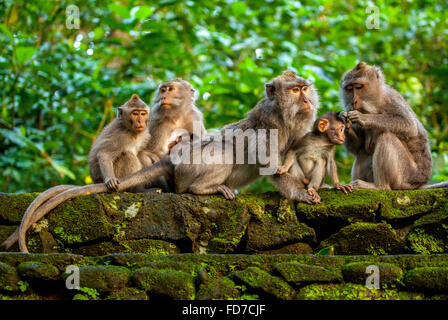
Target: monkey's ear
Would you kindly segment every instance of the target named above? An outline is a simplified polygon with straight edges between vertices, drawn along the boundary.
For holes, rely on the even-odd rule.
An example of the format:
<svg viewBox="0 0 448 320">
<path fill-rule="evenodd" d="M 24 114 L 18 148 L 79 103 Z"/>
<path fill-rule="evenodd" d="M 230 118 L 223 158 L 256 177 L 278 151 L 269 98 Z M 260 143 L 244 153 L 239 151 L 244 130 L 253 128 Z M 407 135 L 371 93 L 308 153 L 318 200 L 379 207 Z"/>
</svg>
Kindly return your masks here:
<svg viewBox="0 0 448 320">
<path fill-rule="evenodd" d="M 320 119 L 318 123 L 318 130 L 322 133 L 326 131 L 327 131 L 329 123 L 329 120 L 327 119 Z"/>
<path fill-rule="evenodd" d="M 123 109 L 122 107 L 118 107 L 117 109 L 118 111 L 117 118 L 121 120 L 123 117 Z"/>
<path fill-rule="evenodd" d="M 266 94 L 266 95 L 271 101 L 274 97 L 275 87 L 273 82 L 270 82 L 265 84 Z"/>
</svg>

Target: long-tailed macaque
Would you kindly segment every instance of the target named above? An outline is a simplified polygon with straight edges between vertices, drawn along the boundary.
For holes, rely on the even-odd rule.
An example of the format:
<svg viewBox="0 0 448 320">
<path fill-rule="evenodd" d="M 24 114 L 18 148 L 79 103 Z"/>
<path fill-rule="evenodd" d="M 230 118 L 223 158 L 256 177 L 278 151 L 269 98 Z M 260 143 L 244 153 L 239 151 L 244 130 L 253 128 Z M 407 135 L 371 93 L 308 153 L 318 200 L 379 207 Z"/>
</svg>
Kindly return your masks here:
<svg viewBox="0 0 448 320">
<path fill-rule="evenodd" d="M 360 61 L 357 66 L 345 73 L 341 80 L 341 99 L 348 118 L 352 123 L 351 127 L 347 131 L 347 138 L 345 144 L 349 152 L 355 154 L 355 160 L 352 170 L 352 185 L 356 188 L 387 189 L 412 189 L 448 186 L 448 182 L 429 186 L 425 186 L 431 176 L 432 168 L 432 161 L 427 133 L 425 129 L 413 111 L 400 94 L 386 83 L 383 74 L 379 68 Z"/>
<path fill-rule="evenodd" d="M 175 78 L 170 81 L 164 83 L 159 86 L 154 97 L 149 128 L 151 136 L 147 149 L 155 162 L 168 154 L 172 146 L 181 139 L 173 134 L 177 129 L 183 129 L 191 135 L 193 134 L 193 129 L 195 124 L 200 129 L 200 133 L 204 134 L 205 130 L 202 113 L 195 105 L 195 98 L 196 94 L 194 88 L 189 82 L 179 78 Z"/>
<path fill-rule="evenodd" d="M 273 153 L 275 170 L 280 156 L 284 154 L 292 141 L 301 137 L 310 129 L 315 119 L 319 103 L 318 94 L 312 83 L 303 78 L 296 76 L 292 71 L 285 71 L 282 75 L 275 78 L 270 82 L 266 84 L 266 98 L 260 101 L 249 114 L 246 118 L 224 128 L 235 129 L 237 133 L 228 140 L 221 141 L 215 140 L 207 142 L 203 145 L 199 142 L 201 151 L 207 146 L 218 143 L 217 149 L 230 152 L 228 148 L 222 148 L 222 142 L 231 146 L 230 150 L 235 151 L 236 141 L 243 135 L 245 130 L 277 130 L 278 144 L 271 147 L 269 134 L 257 153 L 263 153 L 268 157 Z M 260 176 L 260 170 L 270 164 L 264 161 L 263 164 L 257 156 L 254 164 L 245 163 L 197 164 L 190 164 L 182 163 L 175 165 L 171 162 L 170 157 L 166 156 L 162 160 L 131 175 L 120 180 L 118 187 L 120 192 L 136 186 L 153 182 L 162 176 L 173 178 L 177 193 L 190 192 L 197 194 L 210 194 L 219 192 L 231 200 L 234 196 L 232 189 L 242 187 L 251 183 Z M 40 219 L 47 213 L 65 200 L 88 193 L 102 193 L 108 190 L 106 183 L 100 183 L 66 189 L 64 185 L 55 188 L 60 188 L 57 192 L 47 191 L 55 196 L 45 202 L 41 201 L 38 205 L 31 204 L 27 211 L 37 208 L 27 225 L 23 225 L 21 232 L 24 239 L 27 228 Z M 315 203 L 314 198 L 298 187 L 299 180 L 289 171 L 287 174 L 273 176 L 273 181 L 278 187 L 281 193 L 289 199 L 311 203 Z M 248 159 L 248 145 L 243 145 L 243 151 L 244 159 Z M 24 240 L 22 251 L 27 252 Z"/>
<path fill-rule="evenodd" d="M 259 157 L 252 157 L 253 163 L 247 161 L 256 151 L 250 148 L 254 143 L 241 144 L 242 149 L 237 151 L 238 139 L 245 139 L 245 134 L 262 130 L 269 132 L 277 132 L 278 142 L 276 146 L 271 145 L 271 134 L 266 135 L 266 141 L 257 145 L 256 153 L 272 156 L 275 166 L 271 176 L 275 173 L 280 156 L 284 154 L 292 141 L 301 137 L 310 129 L 315 119 L 319 101 L 317 92 L 312 83 L 306 79 L 296 76 L 292 71 L 285 71 L 282 75 L 275 78 L 270 82 L 266 84 L 266 98 L 260 101 L 249 113 L 246 118 L 223 128 L 219 135 L 215 136 L 212 141 L 199 143 L 195 149 L 195 141 L 192 145 L 190 159 L 205 153 L 209 150 L 213 150 L 219 154 L 221 162 L 209 164 L 203 161 L 198 163 L 173 163 L 170 157 L 165 157 L 159 162 L 132 175 L 121 180 L 120 189 L 153 181 L 160 175 L 174 177 L 176 193 L 210 194 L 221 193 L 228 199 L 234 199 L 233 190 L 248 185 L 260 177 L 260 170 L 269 166 L 266 162 L 260 161 Z M 315 199 L 298 186 L 298 181 L 294 174 L 287 173 L 283 175 L 271 177 L 283 195 L 290 199 L 310 203 L 316 203 Z M 246 162 L 238 164 L 235 158 L 239 151 Z M 229 158 L 234 161 L 226 162 L 222 159 Z M 233 134 L 227 135 L 229 129 Z"/>
<path fill-rule="evenodd" d="M 142 140 L 138 139 L 139 147 L 146 147 L 139 152 L 137 159 L 141 160 L 141 165 L 137 164 L 135 159 L 128 160 L 129 154 L 124 156 L 114 165 L 116 169 L 122 170 L 120 174 L 115 173 L 115 178 L 111 174 L 109 160 L 113 155 L 106 156 L 107 153 L 117 154 L 112 149 L 101 152 L 96 151 L 105 142 L 97 139 L 90 154 L 89 161 L 92 178 L 96 184 L 84 187 L 79 187 L 67 185 L 56 186 L 40 194 L 28 207 L 23 218 L 21 227 L 2 243 L 7 249 L 19 239 L 19 230 L 23 240 L 19 240 L 19 247 L 24 252 L 28 252 L 25 243 L 25 234 L 29 227 L 45 214 L 39 215 L 38 209 L 43 203 L 47 209 L 63 197 L 68 198 L 88 193 L 98 193 L 117 190 L 119 181 L 116 179 L 130 174 L 159 160 L 159 158 L 168 154 L 170 148 L 179 141 L 175 133 L 176 129 L 184 129 L 191 135 L 195 126 L 200 129 L 200 133 L 205 134 L 205 128 L 203 123 L 202 114 L 194 104 L 195 98 L 195 91 L 189 82 L 179 78 L 175 78 L 170 81 L 160 85 L 156 93 L 149 123 L 149 135 L 147 130 L 142 130 L 141 135 L 150 137 L 146 144 L 140 144 Z M 102 133 L 107 133 L 112 143 L 116 143 L 120 141 L 111 130 L 105 128 Z M 163 175 L 153 183 L 168 190 Z M 130 144 L 124 140 L 123 148 L 136 148 L 133 140 Z M 127 188 L 125 190 L 144 191 L 143 185 Z M 102 180 L 104 171 L 107 171 L 106 179 Z M 106 191 L 103 185 L 98 183 L 105 181 Z M 103 165 L 99 159 L 105 160 Z M 27 226 L 23 223 L 27 220 Z M 54 203 L 52 197 L 56 198 Z"/>
<path fill-rule="evenodd" d="M 108 190 L 118 190 L 119 179 L 129 175 L 143 168 L 152 164 L 152 160 L 147 154 L 145 150 L 150 138 L 148 127 L 150 116 L 150 109 L 135 93 L 125 104 L 118 108 L 118 117 L 104 128 L 96 139 L 89 153 L 89 159 L 90 173 L 92 180 L 96 183 L 100 183 L 104 182 Z M 33 218 L 36 209 L 43 203 L 61 192 L 75 190 L 80 187 L 67 185 L 63 185 L 54 187 L 39 195 L 31 204 L 26 211 L 22 219 L 21 225 L 3 244 L 8 248 L 17 240 L 19 240 L 19 247 L 23 252 L 27 252 L 25 240 L 25 231 L 36 221 Z M 132 190 L 137 192 L 144 191 L 144 185 L 133 186 Z"/>
<path fill-rule="evenodd" d="M 277 174 L 284 174 L 289 171 L 296 161 L 298 162 L 298 179 L 303 183 L 307 190 L 308 194 L 312 196 L 316 202 L 320 202 L 321 199 L 317 192 L 322 186 L 324 182 L 326 174 L 328 174 L 334 186 L 337 190 L 341 190 L 346 194 L 353 191 L 353 187 L 349 185 L 344 185 L 339 182 L 336 163 L 334 158 L 336 145 L 340 145 L 344 143 L 346 126 L 345 119 L 341 117 L 335 112 L 329 112 L 317 119 L 313 126 L 313 130 L 300 139 L 293 143 L 286 155 L 284 164 L 278 168 Z"/>
<path fill-rule="evenodd" d="M 118 108 L 118 117 L 114 120 L 103 129 L 92 145 L 89 156 L 90 175 L 94 183 L 99 183 L 104 182 L 110 191 L 118 191 L 119 179 L 135 172 L 153 163 L 145 151 L 150 138 L 148 127 L 150 116 L 150 109 L 135 93 L 124 105 Z M 135 191 L 143 191 L 143 186 L 136 186 Z"/>
</svg>

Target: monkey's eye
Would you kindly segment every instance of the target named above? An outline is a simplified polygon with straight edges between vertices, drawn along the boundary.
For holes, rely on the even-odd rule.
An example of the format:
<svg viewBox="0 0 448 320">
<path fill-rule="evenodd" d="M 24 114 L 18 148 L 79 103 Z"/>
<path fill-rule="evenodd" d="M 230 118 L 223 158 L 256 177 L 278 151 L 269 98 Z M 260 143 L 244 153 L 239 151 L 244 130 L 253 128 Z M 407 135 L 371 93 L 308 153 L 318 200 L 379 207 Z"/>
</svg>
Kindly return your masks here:
<svg viewBox="0 0 448 320">
<path fill-rule="evenodd" d="M 306 92 L 307 91 L 309 87 L 307 86 L 303 86 L 302 89 L 302 91 Z"/>
<path fill-rule="evenodd" d="M 350 85 L 346 87 L 346 90 L 351 91 L 353 90 L 353 86 L 351 85 Z"/>
<path fill-rule="evenodd" d="M 160 90 L 163 94 L 166 90 L 165 86 L 164 88 L 163 86 Z"/>
<path fill-rule="evenodd" d="M 294 87 L 293 86 L 292 91 L 296 93 L 300 91 L 300 87 Z"/>
<path fill-rule="evenodd" d="M 355 87 L 358 91 L 360 89 L 364 86 L 361 84 L 356 84 Z"/>
<path fill-rule="evenodd" d="M 168 91 L 172 91 L 173 89 L 173 87 L 168 87 Z"/>
<path fill-rule="evenodd" d="M 134 111 L 133 113 L 132 111 L 132 115 L 137 116 L 139 115 L 139 112 L 138 111 Z"/>
</svg>

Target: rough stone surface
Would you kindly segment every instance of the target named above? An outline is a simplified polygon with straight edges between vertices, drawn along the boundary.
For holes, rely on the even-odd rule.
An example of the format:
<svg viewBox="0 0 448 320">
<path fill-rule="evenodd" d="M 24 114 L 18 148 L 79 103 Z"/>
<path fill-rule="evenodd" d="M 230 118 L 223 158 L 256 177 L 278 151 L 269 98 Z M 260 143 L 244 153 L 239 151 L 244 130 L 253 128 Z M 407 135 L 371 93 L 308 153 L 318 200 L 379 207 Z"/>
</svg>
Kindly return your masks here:
<svg viewBox="0 0 448 320">
<path fill-rule="evenodd" d="M 130 275 L 130 270 L 126 268 L 117 266 L 79 266 L 79 272 L 80 286 L 94 289 L 100 292 L 104 292 L 108 293 L 116 291 L 125 287 L 129 279 Z"/>
<path fill-rule="evenodd" d="M 246 285 L 255 290 L 261 294 L 266 296 L 266 298 L 274 298 L 286 300 L 290 300 L 294 298 L 295 293 L 294 289 L 288 285 L 285 281 L 277 277 L 275 277 L 264 271 L 256 267 L 250 267 L 242 271 L 237 272 L 231 275 L 231 277 L 242 282 Z"/>
<path fill-rule="evenodd" d="M 394 286 L 402 282 L 403 277 L 403 273 L 402 269 L 392 264 L 384 263 L 378 263 L 373 266 L 378 267 L 380 283 L 380 287 L 387 287 Z M 360 262 L 354 262 L 348 264 L 344 266 L 343 271 L 344 279 L 348 282 L 363 284 L 367 283 L 366 282 L 366 278 L 371 274 L 366 273 L 368 267 L 372 265 L 372 263 Z"/>
<path fill-rule="evenodd" d="M 223 277 L 221 278 L 217 278 L 204 284 L 201 284 L 196 299 L 199 300 L 220 300 L 235 299 L 240 298 L 241 294 L 232 280 L 227 277 Z"/>
<path fill-rule="evenodd" d="M 286 254 L 267 255 L 211 254 L 182 254 L 160 255 L 136 254 L 114 254 L 97 257 L 85 257 L 66 254 L 22 254 L 0 253 L 0 286 L 0 299 L 51 300 L 79 299 L 88 300 L 111 299 L 116 300 L 175 299 L 345 299 L 353 300 L 364 299 L 444 300 L 448 299 L 448 258 L 447 254 L 433 255 L 399 255 L 377 256 L 370 255 L 334 256 L 325 256 Z M 366 288 L 365 281 L 368 276 L 364 270 L 369 264 L 379 267 L 381 288 L 377 290 Z M 64 284 L 70 272 L 64 273 L 67 267 L 75 265 L 80 269 L 80 287 L 76 290 L 68 290 Z M 48 266 L 57 266 L 59 273 L 51 286 L 42 286 L 42 281 L 48 283 L 48 269 L 57 274 L 56 270 Z"/>
<path fill-rule="evenodd" d="M 292 283 L 298 285 L 305 283 L 318 282 L 338 282 L 342 280 L 342 275 L 340 271 L 336 269 L 328 270 L 322 267 L 313 266 L 305 265 L 294 263 L 282 263 L 275 266 L 275 270 L 277 270 L 287 282 Z"/>
<path fill-rule="evenodd" d="M 397 191 L 358 190 L 348 195 L 335 190 L 321 190 L 322 204 L 316 205 L 292 202 L 273 192 L 256 195 L 238 195 L 234 201 L 227 201 L 221 195 L 199 196 L 184 194 L 154 194 L 111 193 L 85 195 L 65 202 L 54 209 L 30 229 L 27 234 L 28 250 L 38 253 L 72 253 L 90 256 L 117 253 L 171 254 L 180 253 L 253 253 L 270 254 L 293 253 L 299 254 L 316 253 L 321 249 L 333 246 L 335 254 L 387 254 L 410 253 L 428 254 L 448 252 L 448 189 L 429 190 Z M 0 205 L 0 240 L 4 240 L 16 229 L 27 206 L 38 194 L 3 195 Z M 17 251 L 18 247 L 14 244 L 9 251 Z"/>
<path fill-rule="evenodd" d="M 20 279 L 17 273 L 16 269 L 4 263 L 0 263 L 0 290 L 9 291 L 18 291 L 19 287 L 19 283 Z"/>
<path fill-rule="evenodd" d="M 339 231 L 331 236 L 320 244 L 321 247 L 325 247 L 334 246 L 334 250 L 335 254 L 369 254 L 378 255 L 404 253 L 404 242 L 397 236 L 397 232 L 389 225 L 385 223 L 368 223 L 356 222 L 354 224 L 344 227 Z"/>
<path fill-rule="evenodd" d="M 30 261 L 26 261 L 18 265 L 17 269 L 21 277 L 32 280 L 42 280 L 46 281 L 51 280 L 56 280 L 59 278 L 60 272 L 57 268 L 51 265 L 45 263 Z"/>
<path fill-rule="evenodd" d="M 195 298 L 195 288 L 192 276 L 184 272 L 167 269 L 156 270 L 149 268 L 140 268 L 135 271 L 133 278 L 134 283 L 140 288 L 149 292 L 150 294 L 158 296 L 165 296 L 173 299 L 182 300 L 190 300 Z"/>
<path fill-rule="evenodd" d="M 448 292 L 448 267 L 425 267 L 421 268 L 417 268 L 413 269 L 406 273 L 405 277 L 405 281 L 408 286 L 414 289 L 418 289 L 426 291 Z"/>
<path fill-rule="evenodd" d="M 334 190 L 320 190 L 323 202 L 318 205 L 294 203 L 273 192 L 257 195 L 238 195 L 234 201 L 227 201 L 221 195 L 205 196 L 161 194 L 106 193 L 82 196 L 59 205 L 30 229 L 27 234 L 27 243 L 31 254 L 17 253 L 17 243 L 6 252 L 0 252 L 0 299 L 26 300 L 103 299 L 138 300 L 163 298 L 180 299 L 408 299 L 440 300 L 448 299 L 447 271 L 448 265 L 448 189 L 430 190 L 397 191 L 357 190 L 349 196 Z M 26 208 L 38 194 L 0 195 L 0 241 L 5 240 L 18 226 Z M 65 289 L 66 267 L 79 266 L 81 287 L 76 290 Z M 378 266 L 380 273 L 380 290 L 367 289 L 365 268 L 370 265 Z"/>
</svg>

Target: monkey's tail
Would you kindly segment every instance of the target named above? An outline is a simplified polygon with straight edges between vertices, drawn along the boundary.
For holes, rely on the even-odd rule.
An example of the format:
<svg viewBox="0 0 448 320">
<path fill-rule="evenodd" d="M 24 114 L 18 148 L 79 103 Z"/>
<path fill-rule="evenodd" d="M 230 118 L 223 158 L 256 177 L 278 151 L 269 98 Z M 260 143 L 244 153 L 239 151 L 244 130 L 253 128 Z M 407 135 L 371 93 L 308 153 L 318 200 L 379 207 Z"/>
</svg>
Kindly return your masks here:
<svg viewBox="0 0 448 320">
<path fill-rule="evenodd" d="M 106 184 L 103 183 L 90 185 L 85 186 L 73 187 L 55 196 L 47 201 L 35 211 L 33 215 L 29 217 L 30 221 L 26 226 L 26 220 L 23 220 L 19 228 L 18 236 L 19 246 L 20 250 L 25 253 L 29 253 L 26 246 L 26 231 L 32 224 L 36 222 L 61 203 L 71 198 L 82 195 L 93 193 L 103 193 L 108 191 Z"/>
<path fill-rule="evenodd" d="M 25 212 L 24 216 L 22 218 L 22 224 L 25 220 L 28 227 L 28 223 L 35 210 L 43 203 L 55 195 L 65 191 L 74 187 L 76 187 L 72 185 L 60 185 L 49 189 L 42 193 L 34 199 Z M 19 232 L 19 228 L 17 228 L 14 233 L 9 236 L 2 244 L 6 249 L 10 248 L 18 239 Z"/>
<path fill-rule="evenodd" d="M 425 185 L 420 188 L 421 189 L 427 189 L 444 188 L 448 188 L 448 181 L 442 181 L 444 182 L 434 183 L 436 184 Z"/>
<path fill-rule="evenodd" d="M 120 191 L 124 190 L 143 184 L 147 184 L 155 182 L 158 178 L 162 176 L 169 177 L 173 176 L 174 172 L 174 166 L 169 156 L 163 158 L 159 161 L 152 165 L 144 168 L 128 176 L 121 179 L 119 185 Z"/>
</svg>

